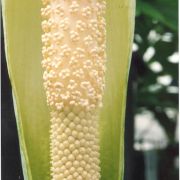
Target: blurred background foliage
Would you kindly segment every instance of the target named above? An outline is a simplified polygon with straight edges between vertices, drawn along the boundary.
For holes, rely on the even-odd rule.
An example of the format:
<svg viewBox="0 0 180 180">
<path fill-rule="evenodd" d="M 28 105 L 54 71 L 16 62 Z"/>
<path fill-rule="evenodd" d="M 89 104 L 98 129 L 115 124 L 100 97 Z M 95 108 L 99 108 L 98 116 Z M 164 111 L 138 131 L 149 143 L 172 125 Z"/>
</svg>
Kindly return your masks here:
<svg viewBox="0 0 180 180">
<path fill-rule="evenodd" d="M 138 109 L 144 107 L 154 112 L 161 125 L 165 128 L 167 134 L 171 141 L 174 139 L 174 134 L 176 123 L 176 121 L 174 121 L 174 117 L 169 117 L 167 113 L 167 108 L 178 109 L 178 42 L 178 0 L 137 0 L 136 17 L 136 21 L 135 34 L 134 41 L 136 45 L 136 52 L 139 57 L 140 63 L 143 64 L 138 71 L 139 72 L 137 80 L 138 85 L 137 98 L 137 105 Z"/>
<path fill-rule="evenodd" d="M 125 147 L 126 149 L 125 180 L 174 180 L 178 180 L 178 169 L 177 165 L 178 153 L 177 124 L 178 116 L 178 63 L 179 59 L 178 54 L 178 0 L 136 0 L 136 20 L 131 69 L 129 80 L 129 85 L 127 107 L 126 118 Z M 144 141 L 149 141 L 144 136 L 149 132 L 143 132 L 144 135 L 136 136 L 140 130 L 136 127 L 136 116 L 145 112 L 149 112 L 162 130 L 166 143 L 163 147 L 159 148 L 155 145 L 149 147 L 147 143 L 143 146 Z M 165 140 L 157 136 L 161 133 L 151 133 L 152 131 L 147 124 L 146 131 L 151 132 L 150 140 L 159 141 L 160 144 Z M 138 127 L 143 125 L 143 121 L 138 121 Z M 133 116 L 129 115 L 129 111 L 133 113 Z M 153 163 L 146 159 L 150 158 Z M 148 152 L 152 152 L 149 157 Z M 145 115 L 143 120 L 146 121 Z"/>
</svg>

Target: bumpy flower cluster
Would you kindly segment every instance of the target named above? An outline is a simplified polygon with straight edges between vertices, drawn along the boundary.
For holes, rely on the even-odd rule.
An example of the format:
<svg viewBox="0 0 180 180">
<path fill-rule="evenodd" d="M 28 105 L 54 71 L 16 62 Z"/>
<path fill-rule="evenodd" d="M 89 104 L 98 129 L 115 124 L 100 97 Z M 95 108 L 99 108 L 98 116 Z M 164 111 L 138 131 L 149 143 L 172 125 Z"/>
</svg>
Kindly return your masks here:
<svg viewBox="0 0 180 180">
<path fill-rule="evenodd" d="M 97 111 L 102 105 L 102 99 L 104 87 L 106 52 L 105 38 L 106 36 L 106 25 L 104 16 L 106 7 L 105 0 L 41 0 L 44 6 L 41 10 L 41 14 L 43 19 L 42 24 L 43 33 L 42 38 L 43 45 L 42 50 L 43 59 L 42 64 L 44 71 L 43 77 L 47 100 L 47 104 L 51 107 L 51 130 L 50 134 L 51 144 L 51 172 L 53 180 L 100 180 L 98 124 Z"/>
</svg>

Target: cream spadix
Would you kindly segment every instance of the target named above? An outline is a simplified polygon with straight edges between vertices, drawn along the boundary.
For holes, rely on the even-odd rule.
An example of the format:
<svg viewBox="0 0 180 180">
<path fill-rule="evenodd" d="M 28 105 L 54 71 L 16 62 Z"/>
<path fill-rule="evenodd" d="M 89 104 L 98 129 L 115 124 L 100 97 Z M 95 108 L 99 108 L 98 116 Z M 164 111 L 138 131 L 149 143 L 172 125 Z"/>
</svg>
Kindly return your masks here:
<svg viewBox="0 0 180 180">
<path fill-rule="evenodd" d="M 105 71 L 106 49 L 105 39 L 106 33 L 105 20 L 104 16 L 105 14 L 106 2 L 101 0 L 90 0 L 82 1 L 76 0 L 70 1 L 58 0 L 44 1 L 45 7 L 41 9 L 41 14 L 44 20 L 42 22 L 42 28 L 44 32 L 42 39 L 43 44 L 42 51 L 43 58 L 42 65 L 44 69 L 44 85 L 46 92 L 47 102 L 51 109 L 50 152 L 51 150 L 51 172 L 53 180 L 73 179 L 82 180 L 100 180 L 100 163 L 99 127 L 98 129 L 99 121 L 98 112 L 102 104 L 102 99 L 104 87 Z"/>
</svg>

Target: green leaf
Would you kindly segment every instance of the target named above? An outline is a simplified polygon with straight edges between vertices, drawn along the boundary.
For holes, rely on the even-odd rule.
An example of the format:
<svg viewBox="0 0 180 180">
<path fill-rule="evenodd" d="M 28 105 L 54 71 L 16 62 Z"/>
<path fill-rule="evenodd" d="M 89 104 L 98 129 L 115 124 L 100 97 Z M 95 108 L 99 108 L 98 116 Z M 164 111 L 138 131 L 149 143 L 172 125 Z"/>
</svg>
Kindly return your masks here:
<svg viewBox="0 0 180 180">
<path fill-rule="evenodd" d="M 137 4 L 137 5 L 138 12 L 140 12 L 152 18 L 154 19 L 152 20 L 157 20 L 159 21 L 173 30 L 177 31 L 178 27 L 178 2 L 177 0 L 173 1 L 165 0 L 147 1 L 143 0 L 139 0 Z"/>
</svg>

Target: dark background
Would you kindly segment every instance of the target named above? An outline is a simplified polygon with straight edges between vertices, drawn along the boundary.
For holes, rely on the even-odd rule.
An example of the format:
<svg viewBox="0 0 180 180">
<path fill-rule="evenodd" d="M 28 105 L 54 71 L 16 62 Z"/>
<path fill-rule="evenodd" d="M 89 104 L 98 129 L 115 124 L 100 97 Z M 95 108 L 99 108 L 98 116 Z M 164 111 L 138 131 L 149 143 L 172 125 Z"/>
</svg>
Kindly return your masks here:
<svg viewBox="0 0 180 180">
<path fill-rule="evenodd" d="M 125 137 L 125 180 L 179 180 L 179 170 L 175 163 L 175 159 L 179 158 L 179 143 L 175 134 L 177 126 L 178 112 L 178 101 L 179 97 L 178 90 L 178 51 L 178 0 L 137 0 L 136 13 L 136 18 L 134 42 L 136 48 L 134 48 L 129 79 L 128 95 L 127 99 Z M 155 120 L 165 132 L 168 142 L 167 146 L 161 149 L 155 148 L 149 151 L 137 150 L 133 148 L 133 147 L 137 140 L 134 136 L 135 132 L 135 121 L 136 114 L 142 114 L 145 110 L 153 114 Z M 175 114 L 175 116 L 169 116 L 167 110 L 168 109 L 172 110 Z M 151 164 L 147 164 L 147 157 L 151 157 Z M 155 175 L 153 175 L 153 170 L 157 171 Z M 143 136 L 139 141 L 143 142 Z M 168 58 L 173 55 L 173 59 Z M 162 77 L 163 77 L 166 82 L 163 82 Z M 166 81 L 170 78 L 169 82 Z"/>
</svg>

